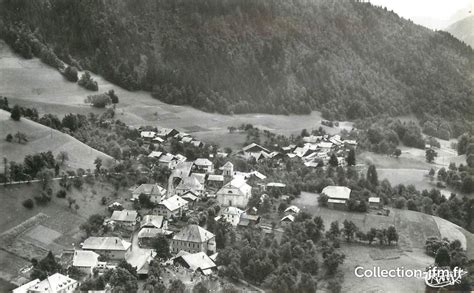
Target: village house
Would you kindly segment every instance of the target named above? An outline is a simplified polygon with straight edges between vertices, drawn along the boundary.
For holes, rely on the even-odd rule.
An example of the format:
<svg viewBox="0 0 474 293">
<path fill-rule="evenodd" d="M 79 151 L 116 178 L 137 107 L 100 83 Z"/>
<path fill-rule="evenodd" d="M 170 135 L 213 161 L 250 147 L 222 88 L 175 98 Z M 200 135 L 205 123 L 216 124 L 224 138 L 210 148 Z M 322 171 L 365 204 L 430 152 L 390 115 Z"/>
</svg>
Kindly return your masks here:
<svg viewBox="0 0 474 293">
<path fill-rule="evenodd" d="M 286 227 L 290 225 L 295 221 L 295 216 L 290 214 L 285 216 L 280 220 L 281 226 Z"/>
<path fill-rule="evenodd" d="M 150 247 L 152 244 L 154 239 L 155 239 L 160 235 L 169 235 L 173 232 L 171 231 L 170 231 L 158 228 L 142 228 L 139 232 L 137 236 L 138 238 L 138 243 L 140 247 Z"/>
<path fill-rule="evenodd" d="M 200 183 L 198 177 L 193 174 L 191 174 L 191 176 L 181 178 L 181 180 L 177 186 L 175 187 L 174 192 L 177 195 L 181 195 L 189 191 L 191 191 L 196 194 L 200 196 L 202 195 L 205 189 L 203 184 Z"/>
<path fill-rule="evenodd" d="M 242 150 L 242 154 L 243 158 L 248 159 L 254 158 L 257 161 L 264 158 L 268 158 L 271 151 L 255 143 L 251 143 L 243 148 Z"/>
<path fill-rule="evenodd" d="M 159 215 L 145 215 L 140 223 L 140 229 L 147 228 L 149 228 L 168 229 L 168 225 L 167 221 L 163 216 Z"/>
<path fill-rule="evenodd" d="M 256 215 L 257 214 L 252 214 L 245 212 L 242 214 L 241 215 L 240 220 L 238 224 L 238 227 L 243 228 L 253 228 L 259 224 L 260 222 L 260 216 Z"/>
<path fill-rule="evenodd" d="M 301 210 L 297 207 L 293 205 L 290 206 L 284 210 L 285 215 L 286 214 L 290 214 L 297 215 L 300 211 Z"/>
<path fill-rule="evenodd" d="M 192 191 L 188 191 L 181 195 L 182 198 L 188 202 L 188 206 L 191 208 L 194 207 L 195 203 L 199 200 L 199 195 L 195 193 Z"/>
<path fill-rule="evenodd" d="M 209 159 L 205 158 L 199 158 L 194 161 L 195 172 L 201 172 L 205 173 L 210 174 L 214 173 L 214 166 L 212 162 Z"/>
<path fill-rule="evenodd" d="M 152 158 L 159 159 L 160 157 L 163 153 L 164 152 L 158 151 L 153 151 L 147 156 L 150 158 Z"/>
<path fill-rule="evenodd" d="M 137 222 L 138 215 L 137 211 L 131 210 L 118 210 L 114 211 L 110 219 L 109 220 L 114 222 L 118 225 L 125 228 L 133 228 Z"/>
<path fill-rule="evenodd" d="M 157 184 L 143 184 L 138 187 L 132 191 L 132 197 L 134 200 L 138 200 L 140 195 L 144 194 L 150 197 L 150 201 L 154 203 L 159 203 L 161 200 L 166 194 L 166 189 Z"/>
<path fill-rule="evenodd" d="M 329 208 L 345 210 L 347 209 L 347 201 L 349 200 L 351 191 L 352 190 L 347 187 L 341 186 L 327 186 L 322 190 L 322 194 L 324 194 L 328 197 L 328 201 L 327 203 Z"/>
<path fill-rule="evenodd" d="M 163 216 L 168 219 L 172 217 L 181 217 L 184 211 L 188 210 L 188 202 L 179 196 L 175 195 L 171 197 L 164 200 L 159 203 L 157 208 L 156 210 L 158 214 Z"/>
<path fill-rule="evenodd" d="M 152 141 L 152 140 L 156 135 L 156 133 L 152 131 L 143 131 L 140 133 L 140 137 L 144 140 L 148 142 Z"/>
<path fill-rule="evenodd" d="M 17 288 L 12 291 L 14 293 L 72 293 L 77 291 L 79 284 L 79 282 L 73 279 L 58 273 L 52 275 L 41 281 L 38 278 L 21 286 Z"/>
<path fill-rule="evenodd" d="M 173 137 L 179 133 L 179 131 L 175 129 L 167 128 L 162 128 L 157 130 L 156 136 L 160 137 L 166 140 L 168 138 Z"/>
<path fill-rule="evenodd" d="M 369 205 L 369 208 L 376 209 L 380 209 L 382 206 L 381 202 L 380 197 L 369 197 L 368 201 Z"/>
<path fill-rule="evenodd" d="M 93 270 L 99 263 L 99 256 L 101 256 L 93 251 L 85 250 L 75 250 L 74 252 L 72 265 L 83 273 L 87 275 L 88 275 L 92 274 Z"/>
<path fill-rule="evenodd" d="M 224 183 L 224 177 L 225 176 L 221 175 L 210 174 L 207 179 L 207 186 L 210 188 L 218 188 L 216 189 L 222 188 L 222 187 Z"/>
<path fill-rule="evenodd" d="M 231 181 L 222 187 L 216 194 L 217 200 L 221 206 L 232 206 L 237 207 L 245 209 L 251 196 L 252 187 L 246 183 L 246 181 L 242 178 L 236 178 Z"/>
<path fill-rule="evenodd" d="M 116 260 L 124 259 L 131 249 L 131 243 L 124 240 L 118 237 L 88 237 L 82 244 L 82 250 L 90 250 L 111 259 Z"/>
<path fill-rule="evenodd" d="M 185 227 L 173 237 L 170 246 L 172 252 L 177 253 L 182 250 L 191 253 L 203 252 L 206 253 L 211 252 L 215 252 L 216 250 L 215 235 L 201 227 L 198 225 L 192 224 Z"/>
<path fill-rule="evenodd" d="M 234 207 L 230 206 L 225 208 L 219 213 L 221 214 L 214 219 L 217 220 L 223 219 L 235 227 L 239 224 L 241 217 L 242 214 L 244 214 L 244 211 L 236 207 Z"/>
</svg>

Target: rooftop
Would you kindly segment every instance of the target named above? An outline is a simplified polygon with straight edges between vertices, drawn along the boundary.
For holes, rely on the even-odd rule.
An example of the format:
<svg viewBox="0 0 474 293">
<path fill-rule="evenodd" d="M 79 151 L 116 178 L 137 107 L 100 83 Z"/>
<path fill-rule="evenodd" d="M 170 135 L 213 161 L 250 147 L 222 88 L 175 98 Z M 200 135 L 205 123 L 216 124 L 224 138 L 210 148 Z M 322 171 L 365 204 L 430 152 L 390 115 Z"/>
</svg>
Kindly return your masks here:
<svg viewBox="0 0 474 293">
<path fill-rule="evenodd" d="M 326 186 L 322 191 L 322 193 L 328 196 L 329 198 L 334 199 L 342 199 L 346 200 L 350 198 L 351 189 L 347 188 L 349 187 L 341 186 Z"/>
<path fill-rule="evenodd" d="M 141 220 L 141 228 L 145 227 L 156 228 L 161 228 L 163 225 L 164 221 L 164 217 L 160 215 L 146 215 L 143 218 L 142 222 Z"/>
<path fill-rule="evenodd" d="M 121 251 L 128 250 L 132 244 L 118 237 L 88 237 L 83 243 L 82 249 L 87 250 L 110 250 Z"/>
<path fill-rule="evenodd" d="M 120 210 L 122 211 L 117 210 L 115 211 L 114 211 L 111 217 L 111 220 L 121 222 L 135 222 L 137 218 L 138 214 L 137 211 L 131 210 Z"/>
<path fill-rule="evenodd" d="M 200 243 L 205 242 L 213 238 L 214 238 L 214 234 L 197 225 L 193 224 L 192 224 L 185 227 L 173 237 L 173 240 L 178 240 L 182 241 Z"/>
<path fill-rule="evenodd" d="M 177 209 L 182 207 L 186 205 L 188 202 L 184 199 L 177 195 L 175 195 L 171 197 L 160 202 L 160 206 L 161 205 L 165 206 L 168 210 L 173 211 L 177 210 Z"/>
<path fill-rule="evenodd" d="M 96 253 L 92 251 L 84 250 L 75 250 L 73 258 L 73 266 L 82 267 L 94 267 L 96 266 L 98 262 L 99 254 Z"/>
</svg>

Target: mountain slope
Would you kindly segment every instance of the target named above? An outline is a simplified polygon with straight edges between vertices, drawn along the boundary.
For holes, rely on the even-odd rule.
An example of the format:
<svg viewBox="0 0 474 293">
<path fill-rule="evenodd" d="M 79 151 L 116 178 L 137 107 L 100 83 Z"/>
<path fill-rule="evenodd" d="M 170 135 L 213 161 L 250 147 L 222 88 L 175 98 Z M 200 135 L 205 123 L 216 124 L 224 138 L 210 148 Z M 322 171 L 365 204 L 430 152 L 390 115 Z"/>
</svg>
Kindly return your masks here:
<svg viewBox="0 0 474 293">
<path fill-rule="evenodd" d="M 111 157 L 88 146 L 68 135 L 40 124 L 24 118 L 17 122 L 10 119 L 10 113 L 3 110 L 0 110 L 0 146 L 0 154 L 8 155 L 7 157 L 8 161 L 23 162 L 24 156 L 42 152 L 52 151 L 55 156 L 62 151 L 67 151 L 69 159 L 66 163 L 69 168 L 75 169 L 79 168 L 88 169 L 95 169 L 94 162 L 95 158 L 99 157 L 104 160 L 111 159 Z M 28 141 L 26 144 L 19 144 L 16 142 L 8 142 L 4 139 L 9 133 L 13 135 L 19 131 L 27 135 Z M 3 161 L 0 163 L 3 172 Z"/>
<path fill-rule="evenodd" d="M 413 112 L 423 119 L 450 120 L 454 133 L 464 132 L 467 121 L 472 122 L 474 115 L 473 89 L 474 55 L 473 50 L 445 32 L 434 32 L 401 18 L 395 14 L 367 3 L 333 0 L 295 1 L 235 0 L 218 1 L 208 0 L 82 1 L 60 0 L 4 0 L 0 15 L 4 23 L 2 37 L 17 50 L 38 53 L 37 42 L 46 43 L 62 59 L 98 73 L 108 79 L 129 89 L 145 89 L 153 91 L 155 97 L 169 103 L 188 104 L 201 109 L 226 113 L 260 112 L 275 113 L 307 113 L 312 109 L 320 109 L 327 119 L 353 119 L 382 114 L 401 115 Z"/>
<path fill-rule="evenodd" d="M 446 28 L 446 31 L 450 32 L 452 35 L 474 48 L 474 15 L 470 16 L 458 21 Z"/>
</svg>

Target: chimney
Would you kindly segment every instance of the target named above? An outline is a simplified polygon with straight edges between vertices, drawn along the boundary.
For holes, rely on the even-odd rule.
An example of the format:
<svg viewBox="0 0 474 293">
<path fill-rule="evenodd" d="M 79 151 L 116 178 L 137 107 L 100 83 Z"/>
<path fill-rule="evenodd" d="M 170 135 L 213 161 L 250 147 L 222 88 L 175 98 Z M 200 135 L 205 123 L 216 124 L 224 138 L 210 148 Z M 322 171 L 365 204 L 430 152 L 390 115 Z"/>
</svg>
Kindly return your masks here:
<svg viewBox="0 0 474 293">
<path fill-rule="evenodd" d="M 118 244 L 118 240 L 116 239 L 115 238 L 115 243 Z"/>
</svg>

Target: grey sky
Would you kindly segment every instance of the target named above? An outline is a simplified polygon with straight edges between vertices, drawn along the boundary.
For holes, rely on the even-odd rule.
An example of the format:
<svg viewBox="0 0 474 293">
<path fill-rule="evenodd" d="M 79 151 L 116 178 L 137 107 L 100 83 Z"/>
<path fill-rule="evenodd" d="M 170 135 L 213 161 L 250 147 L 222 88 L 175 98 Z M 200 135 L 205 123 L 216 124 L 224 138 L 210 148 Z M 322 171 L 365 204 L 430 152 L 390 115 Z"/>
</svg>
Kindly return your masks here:
<svg viewBox="0 0 474 293">
<path fill-rule="evenodd" d="M 442 29 L 456 21 L 473 14 L 474 0 L 369 0 L 372 4 L 386 7 L 390 10 L 392 10 L 404 18 L 408 18 L 419 24 L 435 29 Z"/>
</svg>

